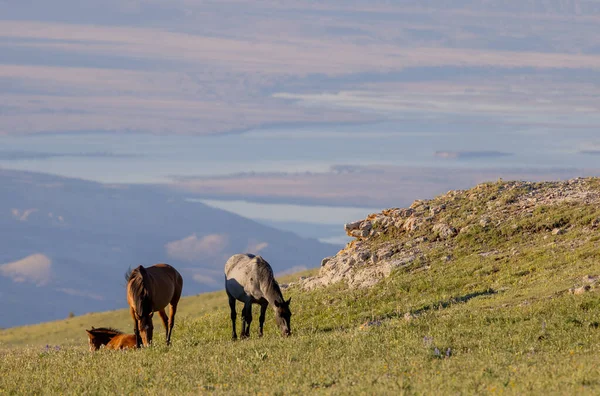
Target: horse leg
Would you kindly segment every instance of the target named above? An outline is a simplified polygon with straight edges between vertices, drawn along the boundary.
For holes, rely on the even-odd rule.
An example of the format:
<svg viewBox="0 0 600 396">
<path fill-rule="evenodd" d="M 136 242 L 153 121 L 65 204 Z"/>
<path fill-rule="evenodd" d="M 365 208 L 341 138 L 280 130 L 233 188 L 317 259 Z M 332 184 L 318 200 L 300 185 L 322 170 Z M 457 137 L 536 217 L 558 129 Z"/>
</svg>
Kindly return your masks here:
<svg viewBox="0 0 600 396">
<path fill-rule="evenodd" d="M 237 318 L 236 309 L 236 300 L 228 291 L 227 294 L 229 299 L 230 313 L 232 324 L 233 331 L 232 329 L 232 339 L 235 340 L 237 339 L 236 326 L 236 316 Z"/>
<path fill-rule="evenodd" d="M 263 303 L 262 305 L 261 303 L 261 308 L 259 320 L 259 337 L 262 337 L 263 335 L 263 328 L 265 320 L 266 312 L 268 305 L 268 303 Z"/>
<path fill-rule="evenodd" d="M 252 302 L 246 302 L 244 306 L 244 309 L 242 313 L 243 317 L 243 321 L 242 325 L 243 329 L 242 333 L 244 338 L 249 337 L 250 337 L 250 325 L 252 321 Z"/>
<path fill-rule="evenodd" d="M 242 309 L 242 329 L 240 337 L 241 338 L 243 339 L 246 338 L 246 331 L 245 333 L 246 328 L 246 324 L 247 312 L 246 314 L 247 309 L 247 305 L 245 302 L 244 305 Z"/>
<path fill-rule="evenodd" d="M 165 329 L 165 338 L 167 341 L 169 334 L 168 317 L 166 313 L 164 308 L 158 311 L 158 312 L 161 318 L 163 325 Z"/>
<path fill-rule="evenodd" d="M 141 344 L 141 338 L 139 330 L 139 323 L 137 319 L 136 320 L 135 312 L 134 308 L 130 307 L 130 312 L 132 317 L 134 321 L 134 332 L 136 340 L 136 348 L 140 348 Z"/>
<path fill-rule="evenodd" d="M 167 345 L 170 345 L 172 332 L 174 325 L 174 319 L 177 309 L 177 302 L 173 303 L 171 303 L 169 312 L 168 329 L 167 341 Z"/>
</svg>

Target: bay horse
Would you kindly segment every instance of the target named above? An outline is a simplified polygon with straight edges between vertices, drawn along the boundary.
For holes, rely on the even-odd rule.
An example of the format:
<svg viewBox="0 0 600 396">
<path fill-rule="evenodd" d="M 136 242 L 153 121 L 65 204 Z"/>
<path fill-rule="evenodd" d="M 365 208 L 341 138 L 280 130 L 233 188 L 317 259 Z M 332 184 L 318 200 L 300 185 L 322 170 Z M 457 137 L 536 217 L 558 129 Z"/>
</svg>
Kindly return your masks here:
<svg viewBox="0 0 600 396">
<path fill-rule="evenodd" d="M 250 325 L 252 321 L 252 304 L 259 304 L 261 308 L 259 320 L 259 337 L 263 335 L 263 328 L 266 310 L 269 304 L 273 307 L 276 321 L 283 335 L 288 337 L 291 333 L 290 321 L 291 315 L 289 307 L 291 299 L 284 300 L 280 287 L 274 277 L 272 268 L 262 257 L 249 254 L 236 254 L 229 258 L 225 265 L 225 284 L 230 306 L 232 326 L 232 339 L 237 339 L 236 326 L 236 300 L 243 302 L 244 306 L 242 313 L 242 329 L 241 338 L 250 337 Z"/>
<path fill-rule="evenodd" d="M 171 338 L 177 306 L 181 296 L 183 285 L 183 278 L 176 269 L 167 264 L 157 264 L 146 268 L 140 265 L 128 274 L 127 293 L 127 300 L 130 307 L 130 312 L 134 322 L 134 333 L 136 337 L 136 346 L 148 346 L 152 344 L 153 330 L 152 317 L 155 311 L 159 313 L 166 331 L 166 342 L 169 346 Z M 168 318 L 165 311 L 166 305 L 170 306 Z"/>
<path fill-rule="evenodd" d="M 104 348 L 111 350 L 134 348 L 136 347 L 136 336 L 133 334 L 125 334 L 118 330 L 111 328 L 95 328 L 93 326 L 91 330 L 86 330 L 88 338 L 90 349 L 92 351 L 98 350 L 103 345 L 107 346 Z"/>
</svg>

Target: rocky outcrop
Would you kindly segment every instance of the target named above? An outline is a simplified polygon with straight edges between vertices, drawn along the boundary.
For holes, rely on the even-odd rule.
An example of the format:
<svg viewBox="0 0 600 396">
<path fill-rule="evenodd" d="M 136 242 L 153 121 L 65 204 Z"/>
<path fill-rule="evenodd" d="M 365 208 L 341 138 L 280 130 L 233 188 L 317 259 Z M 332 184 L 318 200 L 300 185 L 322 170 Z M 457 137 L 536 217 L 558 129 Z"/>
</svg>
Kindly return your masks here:
<svg viewBox="0 0 600 396">
<path fill-rule="evenodd" d="M 430 261 L 429 252 L 435 247 L 446 247 L 449 253 L 442 256 L 441 262 L 453 261 L 451 252 L 454 239 L 461 234 L 486 231 L 494 227 L 500 227 L 508 222 L 532 216 L 535 208 L 564 203 L 600 204 L 600 179 L 586 179 L 578 178 L 569 181 L 540 183 L 524 182 L 507 182 L 485 183 L 468 190 L 451 191 L 431 200 L 417 200 L 408 208 L 393 208 L 369 215 L 365 219 L 349 223 L 344 226 L 346 233 L 355 239 L 334 256 L 323 259 L 318 276 L 307 278 L 300 281 L 300 287 L 310 289 L 344 281 L 351 287 L 367 287 L 375 284 L 395 270 L 401 268 L 406 268 L 412 271 L 427 269 Z M 554 224 L 547 230 L 540 224 L 540 230 L 557 237 L 568 232 L 568 224 Z M 600 218 L 590 220 L 588 227 L 595 230 L 600 227 Z"/>
<path fill-rule="evenodd" d="M 414 262 L 418 254 L 418 250 L 405 250 L 400 252 L 392 244 L 378 248 L 374 253 L 363 243 L 357 241 L 352 243 L 335 256 L 324 259 L 318 276 L 302 280 L 302 286 L 307 289 L 324 286 L 344 280 L 351 287 L 366 287 L 371 286 L 390 274 L 394 269 L 406 266 Z"/>
</svg>

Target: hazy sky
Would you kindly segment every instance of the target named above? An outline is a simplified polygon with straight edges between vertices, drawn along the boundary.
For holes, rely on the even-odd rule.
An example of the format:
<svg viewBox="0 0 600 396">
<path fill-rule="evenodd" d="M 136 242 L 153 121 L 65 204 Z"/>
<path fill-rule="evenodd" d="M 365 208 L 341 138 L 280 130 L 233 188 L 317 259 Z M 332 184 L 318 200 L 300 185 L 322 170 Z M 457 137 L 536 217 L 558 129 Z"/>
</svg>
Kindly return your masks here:
<svg viewBox="0 0 600 396">
<path fill-rule="evenodd" d="M 492 123 L 527 124 L 567 127 L 593 127 L 598 125 L 597 83 L 600 64 L 599 12 L 594 2 L 564 1 L 533 2 L 510 1 L 494 4 L 485 1 L 427 2 L 398 2 L 394 5 L 381 1 L 333 1 L 322 4 L 306 1 L 175 1 L 153 0 L 118 1 L 34 0 L 30 1 L 8 0 L 0 1 L 0 101 L 2 134 L 96 131 L 183 134 L 204 134 L 233 131 L 266 125 L 311 122 L 365 122 L 414 117 L 427 119 L 465 116 L 489 118 Z"/>
<path fill-rule="evenodd" d="M 49 173 L 107 183 L 102 185 L 20 173 L 4 187 L 5 206 L 0 208 L 7 244 L 0 263 L 0 282 L 14 286 L 9 296 L 21 301 L 28 288 L 55 288 L 62 301 L 74 298 L 86 309 L 108 309 L 96 299 L 104 291 L 53 283 L 47 277 L 59 270 L 84 279 L 74 266 L 87 269 L 85 282 L 98 283 L 93 271 L 112 264 L 110 275 L 122 279 L 121 267 L 154 260 L 174 260 L 196 287 L 207 282 L 221 285 L 223 255 L 240 251 L 265 252 L 283 266 L 290 251 L 302 245 L 306 256 L 293 255 L 298 265 L 315 266 L 339 247 L 319 244 L 313 238 L 342 244 L 347 240 L 342 225 L 385 208 L 409 206 L 414 199 L 427 199 L 446 191 L 500 178 L 542 180 L 600 175 L 600 3 L 596 0 L 327 0 L 0 0 L 0 168 Z M 278 228 L 268 228 L 185 199 L 198 200 Z M 37 303 L 16 311 L 29 315 L 48 309 Z M 58 313 L 65 305 L 37 295 Z M 161 186 L 117 186 L 112 183 L 157 183 Z"/>
<path fill-rule="evenodd" d="M 502 176 L 503 169 L 537 170 L 595 169 L 600 155 L 600 99 L 600 7 L 593 1 L 440 1 L 330 1 L 326 2 L 273 0 L 255 1 L 130 0 L 86 1 L 0 0 L 0 166 L 59 174 L 106 182 L 168 182 L 196 176 L 223 178 L 221 189 L 230 174 L 328 172 L 337 165 L 374 165 L 469 169 L 500 169 L 489 176 Z M 268 190 L 275 182 L 263 176 L 251 188 Z M 233 199 L 247 198 L 238 191 Z M 279 179 L 277 188 L 286 188 Z"/>
</svg>

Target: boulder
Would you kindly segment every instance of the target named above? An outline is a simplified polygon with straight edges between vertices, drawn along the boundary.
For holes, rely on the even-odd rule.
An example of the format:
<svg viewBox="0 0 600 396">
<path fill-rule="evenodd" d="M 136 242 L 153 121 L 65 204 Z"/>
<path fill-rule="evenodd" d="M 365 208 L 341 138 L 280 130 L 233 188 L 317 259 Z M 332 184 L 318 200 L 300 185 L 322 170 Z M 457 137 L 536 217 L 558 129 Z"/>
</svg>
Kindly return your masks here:
<svg viewBox="0 0 600 396">
<path fill-rule="evenodd" d="M 333 257 L 329 256 L 331 257 L 326 257 L 322 259 L 321 263 L 321 267 L 325 266 Z"/>
<path fill-rule="evenodd" d="M 403 225 L 403 229 L 408 232 L 412 232 L 413 231 L 418 230 L 420 221 L 419 218 L 415 217 L 411 217 L 407 219 L 406 220 Z"/>
<path fill-rule="evenodd" d="M 433 232 L 438 234 L 438 236 L 442 239 L 448 239 L 453 237 L 457 235 L 457 230 L 453 227 L 447 224 L 443 223 L 438 223 L 433 226 Z"/>
<path fill-rule="evenodd" d="M 346 230 L 347 235 L 352 236 L 352 231 L 358 230 L 360 226 L 363 221 L 361 220 L 359 221 L 357 221 L 345 224 L 344 226 L 345 232 Z"/>
</svg>

